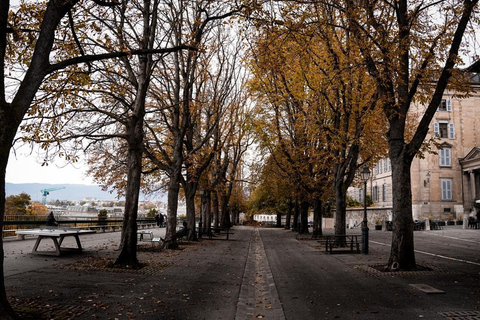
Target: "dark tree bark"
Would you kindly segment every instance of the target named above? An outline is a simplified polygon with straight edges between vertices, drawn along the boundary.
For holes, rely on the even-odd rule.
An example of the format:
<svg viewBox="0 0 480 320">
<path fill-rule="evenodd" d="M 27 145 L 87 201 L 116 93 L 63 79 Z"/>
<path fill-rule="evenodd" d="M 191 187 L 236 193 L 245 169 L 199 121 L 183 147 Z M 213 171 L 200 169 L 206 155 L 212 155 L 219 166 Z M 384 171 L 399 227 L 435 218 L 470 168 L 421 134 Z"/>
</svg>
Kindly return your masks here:
<svg viewBox="0 0 480 320">
<path fill-rule="evenodd" d="M 314 203 L 313 209 L 314 215 L 313 228 L 313 232 L 312 232 L 314 236 L 322 236 L 322 211 L 323 205 L 322 207 L 322 202 L 319 198 L 315 198 Z"/>
<path fill-rule="evenodd" d="M 334 233 L 337 235 L 345 235 L 346 233 L 346 190 L 343 183 L 343 179 L 335 184 L 335 199 L 336 203 L 335 212 L 335 220 Z"/>
<path fill-rule="evenodd" d="M 290 229 L 291 227 L 291 219 L 293 207 L 293 202 L 291 198 L 289 198 L 288 207 L 287 215 L 286 216 L 286 222 L 285 229 Z"/>
<path fill-rule="evenodd" d="M 304 200 L 301 203 L 300 209 L 301 211 L 300 215 L 301 219 L 300 224 L 300 228 L 299 233 L 302 234 L 307 234 L 309 233 L 308 226 L 308 212 L 310 205 L 308 201 Z"/>
<path fill-rule="evenodd" d="M 394 158 L 395 161 L 392 162 L 392 179 L 393 183 L 398 183 L 393 194 L 393 221 L 392 244 L 391 251 L 388 263 L 389 269 L 394 270 L 402 269 L 405 270 L 414 270 L 416 267 L 416 262 L 414 250 L 414 242 L 412 210 L 411 179 L 411 160 L 404 161 L 412 157 L 399 156 Z M 391 149 L 393 153 L 403 147 L 403 143 L 396 143 L 392 140 Z"/>
<path fill-rule="evenodd" d="M 188 234 L 188 239 L 191 241 L 198 241 L 196 230 L 196 226 L 195 203 L 195 199 L 198 183 L 196 183 L 194 179 L 190 179 L 190 182 L 184 183 L 185 189 L 187 216 L 187 228 L 189 229 Z"/>
<path fill-rule="evenodd" d="M 213 213 L 214 223 L 214 227 L 217 228 L 220 226 L 220 212 L 219 204 L 218 195 L 217 191 L 212 191 L 212 197 Z"/>
<path fill-rule="evenodd" d="M 281 225 L 282 219 L 282 214 L 281 212 L 277 210 L 276 217 L 276 226 L 277 228 L 281 228 L 282 224 Z"/>
<path fill-rule="evenodd" d="M 0 188 L 0 224 L 3 224 L 5 212 L 5 174 L 11 147 L 18 128 L 24 116 L 30 107 L 31 103 L 43 80 L 48 73 L 53 71 L 49 62 L 49 57 L 54 41 L 55 31 L 60 21 L 67 13 L 78 1 L 71 1 L 57 4 L 55 1 L 49 1 L 44 17 L 29 68 L 12 102 L 7 104 L 5 97 L 5 79 L 2 75 L 0 82 Z M 7 298 L 4 279 L 4 259 L 3 238 L 0 242 L 0 264 L 0 318 L 5 319 L 15 319 L 16 316 Z M 0 1 L 0 56 L 1 70 L 5 71 L 5 57 L 7 45 L 7 33 L 9 6 L 9 1 Z"/>
<path fill-rule="evenodd" d="M 131 118 L 127 127 L 128 145 L 128 161 L 127 184 L 127 190 L 125 196 L 125 211 L 120 245 L 121 251 L 114 264 L 117 265 L 127 265 L 135 268 L 139 267 L 137 256 L 137 218 L 139 194 L 141 181 L 143 147 L 143 130 L 144 105 L 144 99 L 138 102 L 143 105 L 137 108 L 138 114 Z"/>
<path fill-rule="evenodd" d="M 295 199 L 294 208 L 293 228 L 292 231 L 297 232 L 301 231 L 300 230 L 299 222 L 300 212 L 300 208 L 299 204 L 298 199 Z"/>
<path fill-rule="evenodd" d="M 211 201 L 211 191 L 209 190 L 205 190 L 201 198 L 202 206 L 202 212 L 204 224 L 203 227 L 203 232 L 210 233 L 211 231 L 212 220 Z"/>
</svg>

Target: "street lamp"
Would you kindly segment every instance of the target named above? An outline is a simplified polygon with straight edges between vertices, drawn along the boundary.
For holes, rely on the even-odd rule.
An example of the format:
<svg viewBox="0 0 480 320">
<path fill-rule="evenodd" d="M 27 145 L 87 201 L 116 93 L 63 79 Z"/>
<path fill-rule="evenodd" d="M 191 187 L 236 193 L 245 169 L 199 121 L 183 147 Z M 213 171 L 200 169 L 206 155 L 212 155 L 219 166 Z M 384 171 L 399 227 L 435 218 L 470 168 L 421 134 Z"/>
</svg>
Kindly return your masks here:
<svg viewBox="0 0 480 320">
<path fill-rule="evenodd" d="M 361 177 L 364 182 L 364 215 L 362 229 L 362 254 L 368 254 L 368 243 L 369 231 L 367 217 L 367 201 L 366 197 L 367 193 L 366 194 L 367 186 L 367 181 L 369 180 L 371 172 L 367 166 L 364 166 L 361 172 Z"/>
</svg>

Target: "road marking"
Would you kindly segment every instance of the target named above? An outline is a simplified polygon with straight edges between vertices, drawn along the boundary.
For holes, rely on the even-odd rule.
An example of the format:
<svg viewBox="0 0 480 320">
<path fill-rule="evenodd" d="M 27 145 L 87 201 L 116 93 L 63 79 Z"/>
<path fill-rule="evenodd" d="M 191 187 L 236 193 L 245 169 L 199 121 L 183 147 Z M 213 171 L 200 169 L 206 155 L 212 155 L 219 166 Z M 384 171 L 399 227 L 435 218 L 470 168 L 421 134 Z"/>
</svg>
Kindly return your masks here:
<svg viewBox="0 0 480 320">
<path fill-rule="evenodd" d="M 475 262 L 462 259 L 452 258 L 454 257 L 449 257 L 432 253 L 427 252 L 418 250 L 413 250 L 418 253 L 419 253 L 436 257 L 454 261 L 480 266 L 480 263 Z M 386 246 L 391 246 L 390 244 L 373 241 L 369 240 L 371 241 L 368 242 Z"/>
<path fill-rule="evenodd" d="M 476 243 L 476 244 L 480 244 L 480 241 L 478 241 L 466 239 L 456 237 L 441 235 L 442 234 L 426 233 L 424 234 L 429 235 L 443 237 L 456 240 L 467 242 Z"/>
</svg>

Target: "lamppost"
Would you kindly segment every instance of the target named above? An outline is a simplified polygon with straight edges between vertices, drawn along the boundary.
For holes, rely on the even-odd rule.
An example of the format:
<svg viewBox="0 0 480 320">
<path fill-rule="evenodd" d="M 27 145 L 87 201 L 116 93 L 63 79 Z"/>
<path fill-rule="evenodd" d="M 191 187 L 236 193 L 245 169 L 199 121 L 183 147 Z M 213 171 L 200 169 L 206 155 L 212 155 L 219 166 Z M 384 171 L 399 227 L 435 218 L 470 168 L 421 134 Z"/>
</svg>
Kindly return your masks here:
<svg viewBox="0 0 480 320">
<path fill-rule="evenodd" d="M 361 177 L 364 182 L 364 215 L 362 229 L 362 254 L 368 254 L 368 253 L 369 231 L 367 217 L 367 201 L 366 197 L 367 193 L 367 182 L 370 177 L 370 173 L 371 173 L 368 167 L 364 166 L 361 172 Z"/>
</svg>

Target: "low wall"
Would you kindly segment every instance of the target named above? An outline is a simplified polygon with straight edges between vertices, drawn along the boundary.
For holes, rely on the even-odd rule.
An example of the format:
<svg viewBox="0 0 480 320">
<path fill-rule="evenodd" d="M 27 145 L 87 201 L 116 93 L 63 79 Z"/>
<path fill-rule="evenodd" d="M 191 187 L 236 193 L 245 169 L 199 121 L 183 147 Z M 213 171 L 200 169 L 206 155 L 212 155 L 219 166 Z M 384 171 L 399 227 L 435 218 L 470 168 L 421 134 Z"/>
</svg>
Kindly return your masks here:
<svg viewBox="0 0 480 320">
<path fill-rule="evenodd" d="M 392 221 L 392 207 L 367 207 L 367 219 L 369 228 L 374 228 L 376 222 L 384 220 L 388 221 Z M 363 222 L 364 212 L 364 208 L 348 208 L 346 211 L 346 218 L 347 228 L 361 227 L 361 223 Z"/>
</svg>

